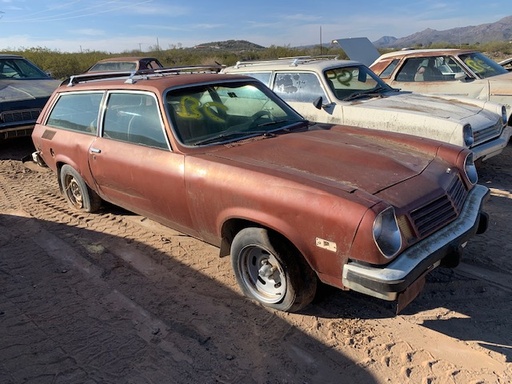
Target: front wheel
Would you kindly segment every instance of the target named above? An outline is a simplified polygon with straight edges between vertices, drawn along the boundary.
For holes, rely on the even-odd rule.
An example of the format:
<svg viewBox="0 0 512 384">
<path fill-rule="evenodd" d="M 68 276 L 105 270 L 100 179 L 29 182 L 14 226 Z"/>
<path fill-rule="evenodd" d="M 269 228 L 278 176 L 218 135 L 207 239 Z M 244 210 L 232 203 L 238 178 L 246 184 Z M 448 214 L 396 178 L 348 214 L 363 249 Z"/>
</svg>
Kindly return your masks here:
<svg viewBox="0 0 512 384">
<path fill-rule="evenodd" d="M 73 208 L 87 212 L 93 212 L 99 209 L 101 205 L 101 198 L 92 190 L 88 186 L 76 170 L 72 166 L 65 164 L 60 171 L 60 180 L 64 196 L 68 202 Z"/>
<path fill-rule="evenodd" d="M 235 276 L 241 289 L 246 296 L 257 301 L 265 306 L 288 312 L 295 312 L 307 306 L 314 298 L 317 287 L 317 278 L 314 272 L 306 262 L 301 254 L 285 239 L 262 228 L 245 228 L 236 235 L 231 246 L 231 261 Z"/>
</svg>

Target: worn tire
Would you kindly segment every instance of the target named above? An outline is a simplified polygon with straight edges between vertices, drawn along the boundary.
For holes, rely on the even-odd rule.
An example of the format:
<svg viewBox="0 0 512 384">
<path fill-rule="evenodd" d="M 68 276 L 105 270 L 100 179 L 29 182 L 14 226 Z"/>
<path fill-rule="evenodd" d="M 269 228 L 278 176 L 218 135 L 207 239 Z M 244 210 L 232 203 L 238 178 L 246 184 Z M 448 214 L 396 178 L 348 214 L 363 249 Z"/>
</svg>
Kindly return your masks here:
<svg viewBox="0 0 512 384">
<path fill-rule="evenodd" d="M 233 240 L 231 247 L 231 262 L 236 279 L 245 296 L 255 300 L 265 306 L 287 312 L 296 312 L 307 306 L 314 298 L 317 287 L 317 277 L 315 273 L 295 247 L 282 237 L 265 229 L 249 227 L 240 231 Z"/>
<path fill-rule="evenodd" d="M 59 176 L 62 189 L 64 196 L 69 204 L 73 208 L 87 212 L 93 212 L 98 210 L 101 205 L 101 199 L 97 194 L 97 193 L 89 188 L 83 179 L 75 169 L 69 165 L 66 164 L 61 168 Z"/>
</svg>

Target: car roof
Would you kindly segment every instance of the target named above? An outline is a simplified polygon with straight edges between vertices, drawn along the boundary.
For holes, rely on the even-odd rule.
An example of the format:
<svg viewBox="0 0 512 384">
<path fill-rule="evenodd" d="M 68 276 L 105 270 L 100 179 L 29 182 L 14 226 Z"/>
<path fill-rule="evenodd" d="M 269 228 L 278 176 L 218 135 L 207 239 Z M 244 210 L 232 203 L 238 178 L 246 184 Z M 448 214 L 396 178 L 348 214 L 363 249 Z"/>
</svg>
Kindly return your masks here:
<svg viewBox="0 0 512 384">
<path fill-rule="evenodd" d="M 300 70 L 306 68 L 314 71 L 321 72 L 324 70 L 332 68 L 337 68 L 345 66 L 362 65 L 360 62 L 348 60 L 340 60 L 335 57 L 331 58 L 301 56 L 297 57 L 282 58 L 276 60 L 260 61 L 239 61 L 233 66 L 229 67 L 229 71 L 233 70 L 242 72 L 255 71 L 281 70 L 285 69 L 292 70 Z"/>
<path fill-rule="evenodd" d="M 135 56 L 127 56 L 125 57 L 113 57 L 104 59 L 97 61 L 97 63 L 112 62 L 120 62 L 129 61 L 138 62 L 141 60 L 153 60 L 158 61 L 157 59 L 153 57 Z"/>
<path fill-rule="evenodd" d="M 9 54 L 0 54 L 0 59 L 14 58 L 19 59 L 25 59 L 25 58 L 19 55 Z"/>
<path fill-rule="evenodd" d="M 384 59 L 392 57 L 417 56 L 426 56 L 424 57 L 434 56 L 442 54 L 458 54 L 476 52 L 473 50 L 468 50 L 448 48 L 446 49 L 409 49 L 391 52 L 381 55 L 380 59 Z"/>
</svg>

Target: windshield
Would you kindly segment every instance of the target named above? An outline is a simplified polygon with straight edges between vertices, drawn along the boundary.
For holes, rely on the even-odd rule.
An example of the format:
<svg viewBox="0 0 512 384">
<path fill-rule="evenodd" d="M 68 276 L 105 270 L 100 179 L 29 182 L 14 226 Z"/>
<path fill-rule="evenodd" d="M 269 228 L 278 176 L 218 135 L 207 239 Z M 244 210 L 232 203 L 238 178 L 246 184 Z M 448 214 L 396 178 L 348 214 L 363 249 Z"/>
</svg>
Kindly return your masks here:
<svg viewBox="0 0 512 384">
<path fill-rule="evenodd" d="M 258 135 L 266 135 L 304 122 L 303 118 L 277 97 L 263 84 L 258 81 L 245 82 L 227 82 L 190 87 L 168 91 L 166 98 L 166 103 L 175 133 L 182 143 L 189 146 L 197 146 L 224 143 Z"/>
<path fill-rule="evenodd" d="M 25 59 L 21 58 L 7 58 L 5 59 L 0 59 L 0 78 L 29 79 L 33 79 L 50 78 L 47 74 Z"/>
<path fill-rule="evenodd" d="M 507 73 L 506 69 L 486 56 L 478 52 L 471 52 L 473 53 L 459 55 L 459 57 L 478 77 L 482 78 L 486 78 L 498 75 Z"/>
<path fill-rule="evenodd" d="M 361 94 L 367 94 L 387 92 L 393 89 L 386 84 L 375 74 L 368 68 L 360 65 L 357 66 L 353 66 L 330 69 L 324 72 L 327 83 L 335 95 L 339 100 L 345 100 Z"/>
</svg>

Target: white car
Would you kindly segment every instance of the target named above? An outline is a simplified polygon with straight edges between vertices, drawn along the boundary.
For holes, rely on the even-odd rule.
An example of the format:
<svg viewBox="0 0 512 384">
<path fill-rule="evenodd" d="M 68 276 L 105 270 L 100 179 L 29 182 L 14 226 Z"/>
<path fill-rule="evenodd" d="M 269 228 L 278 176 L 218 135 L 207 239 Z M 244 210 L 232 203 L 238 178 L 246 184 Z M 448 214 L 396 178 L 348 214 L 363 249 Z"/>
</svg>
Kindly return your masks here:
<svg viewBox="0 0 512 384">
<path fill-rule="evenodd" d="M 405 49 L 381 55 L 374 45 L 365 37 L 332 40 L 342 48 L 350 59 L 358 61 L 366 65 L 390 86 L 413 92 L 448 95 L 456 97 L 469 97 L 487 101 L 491 101 L 505 105 L 508 109 L 508 124 L 512 126 L 512 72 L 506 70 L 507 60 L 497 63 L 482 53 L 471 49 Z M 427 68 L 430 73 L 422 74 Z"/>
<path fill-rule="evenodd" d="M 468 148 L 473 151 L 475 159 L 485 160 L 502 152 L 509 140 L 512 128 L 506 125 L 507 112 L 504 106 L 492 102 L 446 96 L 430 96 L 400 91 L 389 86 L 367 67 L 359 62 L 324 58 L 299 57 L 267 61 L 240 62 L 233 66 L 225 68 L 222 72 L 248 75 L 256 78 L 263 82 L 308 120 L 325 123 L 350 125 L 415 135 L 430 138 Z"/>
</svg>

